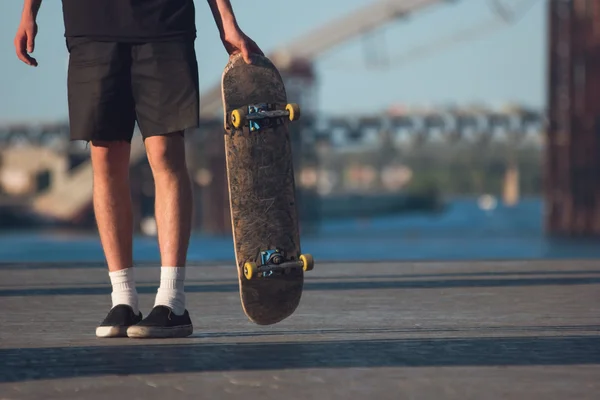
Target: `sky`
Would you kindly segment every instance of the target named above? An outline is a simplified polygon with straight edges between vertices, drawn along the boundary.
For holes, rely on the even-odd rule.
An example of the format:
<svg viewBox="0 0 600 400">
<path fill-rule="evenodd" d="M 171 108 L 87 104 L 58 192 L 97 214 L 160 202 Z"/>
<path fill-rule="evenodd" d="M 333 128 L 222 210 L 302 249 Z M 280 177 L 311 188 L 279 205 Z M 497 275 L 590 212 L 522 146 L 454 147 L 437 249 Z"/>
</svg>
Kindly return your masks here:
<svg viewBox="0 0 600 400">
<path fill-rule="evenodd" d="M 496 108 L 510 102 L 541 109 L 546 105 L 546 0 L 497 0 L 511 9 L 523 6 L 518 18 L 509 24 L 503 24 L 491 6 L 493 0 L 453 0 L 430 7 L 405 19 L 385 25 L 367 37 L 354 39 L 330 50 L 315 61 L 318 83 L 317 101 L 319 110 L 327 114 L 363 114 L 380 112 L 395 105 L 421 106 L 450 105 L 462 106 L 474 103 L 484 103 Z M 22 7 L 22 0 L 4 0 L 0 5 L 0 123 L 65 120 L 68 116 L 66 84 L 68 55 L 65 45 L 61 0 L 44 0 L 38 18 L 39 28 L 34 55 L 40 65 L 36 68 L 27 66 L 16 58 L 13 42 Z M 263 0 L 231 0 L 241 28 L 267 53 L 283 46 L 315 28 L 326 25 L 352 11 L 380 0 L 307 0 L 299 1 Z M 206 1 L 196 0 L 196 18 L 198 33 L 196 44 L 199 66 L 201 93 L 220 84 L 220 78 L 228 57 L 221 43 Z M 436 51 L 417 57 L 405 57 L 411 50 L 430 44 L 440 44 L 462 31 L 482 26 L 468 40 L 444 46 L 438 46 Z M 389 61 L 386 65 L 367 66 L 366 49 L 375 50 Z"/>
</svg>

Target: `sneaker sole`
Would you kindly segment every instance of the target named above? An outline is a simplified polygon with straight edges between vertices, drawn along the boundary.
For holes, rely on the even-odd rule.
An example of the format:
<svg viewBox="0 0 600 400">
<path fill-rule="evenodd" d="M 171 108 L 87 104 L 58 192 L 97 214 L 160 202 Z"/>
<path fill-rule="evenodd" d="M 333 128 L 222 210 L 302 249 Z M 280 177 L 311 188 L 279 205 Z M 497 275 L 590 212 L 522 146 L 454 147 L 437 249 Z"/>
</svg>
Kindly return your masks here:
<svg viewBox="0 0 600 400">
<path fill-rule="evenodd" d="M 96 328 L 96 336 L 100 338 L 123 337 L 127 337 L 127 331 L 128 327 L 122 326 L 100 326 Z"/>
<path fill-rule="evenodd" d="M 126 333 L 129 338 L 181 338 L 190 336 L 193 332 L 193 325 L 183 325 L 185 326 L 169 327 L 152 327 L 136 326 L 132 326 L 128 328 Z"/>
</svg>

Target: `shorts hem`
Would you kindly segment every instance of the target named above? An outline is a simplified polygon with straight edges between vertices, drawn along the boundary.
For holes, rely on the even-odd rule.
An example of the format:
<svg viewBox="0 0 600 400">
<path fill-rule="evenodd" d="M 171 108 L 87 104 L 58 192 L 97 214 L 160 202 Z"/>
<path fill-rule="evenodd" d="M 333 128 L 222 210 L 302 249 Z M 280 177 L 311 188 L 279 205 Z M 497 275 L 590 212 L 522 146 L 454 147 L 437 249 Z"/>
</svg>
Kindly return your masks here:
<svg viewBox="0 0 600 400">
<path fill-rule="evenodd" d="M 133 139 L 123 138 L 72 138 L 70 136 L 69 141 L 71 142 L 75 142 L 80 141 L 88 143 L 96 141 L 97 142 L 126 142 L 131 143 Z"/>
<path fill-rule="evenodd" d="M 156 132 L 146 133 L 142 132 L 141 135 L 143 139 L 150 137 L 160 136 L 164 136 L 180 132 L 184 134 L 189 129 L 194 129 L 199 127 L 199 123 L 193 123 L 172 128 L 168 128 L 160 131 L 161 132 Z"/>
</svg>

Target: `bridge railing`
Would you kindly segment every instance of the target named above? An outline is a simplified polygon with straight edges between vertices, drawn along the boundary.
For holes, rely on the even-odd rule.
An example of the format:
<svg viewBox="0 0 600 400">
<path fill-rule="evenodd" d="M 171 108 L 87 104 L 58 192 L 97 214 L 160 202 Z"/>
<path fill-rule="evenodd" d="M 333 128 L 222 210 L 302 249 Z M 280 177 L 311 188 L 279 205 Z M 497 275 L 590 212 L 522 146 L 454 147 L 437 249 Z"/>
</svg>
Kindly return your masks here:
<svg viewBox="0 0 600 400">
<path fill-rule="evenodd" d="M 525 110 L 514 112 L 490 111 L 458 111 L 413 112 L 401 115 L 331 116 L 315 116 L 305 115 L 298 124 L 302 131 L 301 140 L 310 143 L 316 140 L 329 142 L 341 145 L 379 139 L 382 135 L 393 135 L 395 143 L 406 143 L 407 139 L 414 143 L 423 143 L 429 140 L 455 142 L 459 141 L 482 142 L 493 140 L 518 142 L 524 140 L 536 140 L 541 142 L 540 136 L 545 131 L 546 119 L 542 112 Z M 87 147 L 81 143 L 68 143 L 69 127 L 67 123 L 54 123 L 50 124 L 24 124 L 0 126 L 0 150 L 18 146 L 33 146 L 50 147 L 60 151 L 86 151 Z M 212 135 L 222 130 L 222 119 L 202 119 L 197 132 L 201 135 Z"/>
</svg>

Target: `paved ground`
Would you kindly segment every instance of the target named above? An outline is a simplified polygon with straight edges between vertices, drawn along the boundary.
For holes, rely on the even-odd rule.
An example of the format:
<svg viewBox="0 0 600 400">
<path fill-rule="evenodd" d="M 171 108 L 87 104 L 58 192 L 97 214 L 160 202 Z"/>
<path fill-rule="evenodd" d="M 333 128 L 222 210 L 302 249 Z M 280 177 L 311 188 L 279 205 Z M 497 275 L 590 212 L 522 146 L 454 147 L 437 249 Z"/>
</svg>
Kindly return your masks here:
<svg viewBox="0 0 600 400">
<path fill-rule="evenodd" d="M 179 398 L 314 399 L 593 399 L 600 393 L 600 261 L 563 261 L 547 262 L 319 264 L 309 276 L 302 303 L 294 315 L 276 326 L 262 327 L 251 324 L 241 311 L 233 266 L 195 265 L 188 272 L 187 293 L 195 329 L 194 337 L 178 340 L 96 339 L 93 329 L 107 311 L 109 297 L 108 277 L 102 265 L 0 265 L 0 399 L 174 399 Z M 143 310 L 146 314 L 153 300 L 159 273 L 157 266 L 139 266 L 138 278 Z"/>
</svg>

